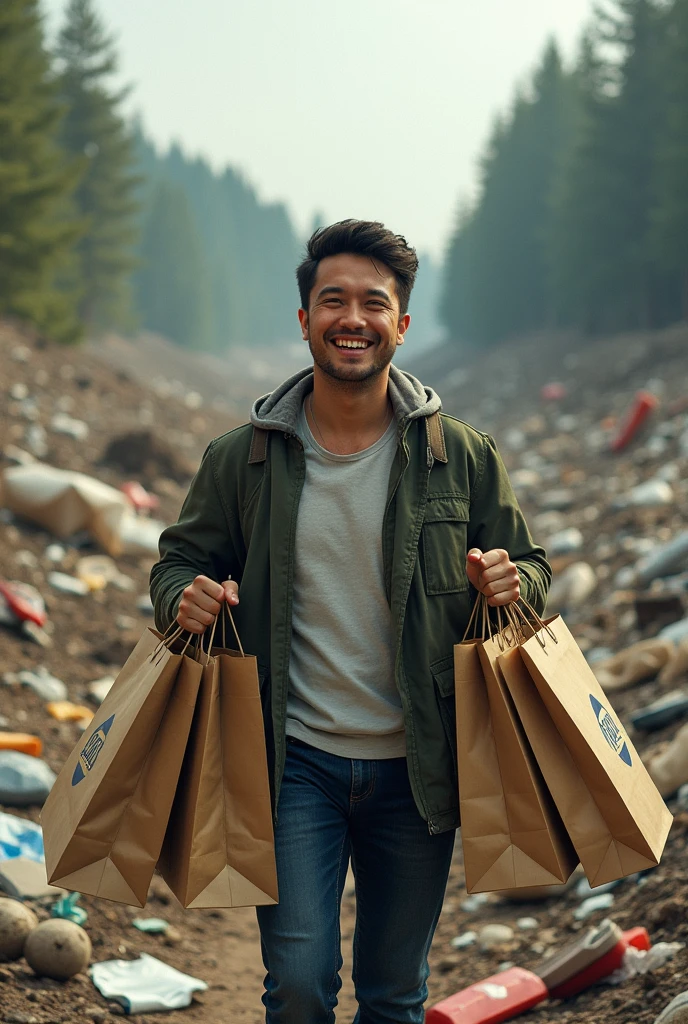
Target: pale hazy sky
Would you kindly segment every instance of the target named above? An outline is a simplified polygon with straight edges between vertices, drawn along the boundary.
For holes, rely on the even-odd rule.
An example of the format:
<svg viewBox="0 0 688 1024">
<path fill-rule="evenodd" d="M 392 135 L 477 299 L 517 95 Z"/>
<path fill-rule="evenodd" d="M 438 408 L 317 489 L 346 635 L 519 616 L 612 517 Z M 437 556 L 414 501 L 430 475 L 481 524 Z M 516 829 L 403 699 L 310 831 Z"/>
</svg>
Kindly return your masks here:
<svg viewBox="0 0 688 1024">
<path fill-rule="evenodd" d="M 311 0 L 98 0 L 99 12 L 117 39 L 122 81 L 135 85 L 127 108 L 141 112 L 147 131 L 159 145 L 178 139 L 189 153 L 205 155 L 217 169 L 228 163 L 242 170 L 264 199 L 284 199 L 299 231 L 304 234 L 316 209 L 330 222 L 348 216 L 382 220 L 416 247 L 441 256 L 461 197 L 471 196 L 476 184 L 478 158 L 496 113 L 506 108 L 516 84 L 526 79 L 550 35 L 554 35 L 570 60 L 592 7 L 592 0 L 347 0 L 339 3 Z M 52 29 L 67 0 L 43 0 Z"/>
</svg>

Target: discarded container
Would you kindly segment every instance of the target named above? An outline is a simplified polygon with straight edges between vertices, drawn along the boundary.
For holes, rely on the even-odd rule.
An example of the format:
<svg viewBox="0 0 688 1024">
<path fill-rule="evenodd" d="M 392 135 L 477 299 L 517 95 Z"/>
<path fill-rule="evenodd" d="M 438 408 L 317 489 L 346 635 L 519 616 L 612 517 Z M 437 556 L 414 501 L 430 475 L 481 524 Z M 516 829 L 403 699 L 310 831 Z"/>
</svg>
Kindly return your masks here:
<svg viewBox="0 0 688 1024">
<path fill-rule="evenodd" d="M 510 1019 L 543 1001 L 549 994 L 544 983 L 536 974 L 518 967 L 511 968 L 487 978 L 449 997 L 427 1010 L 425 1017 L 426 1024 L 497 1024 Z"/>
<path fill-rule="evenodd" d="M 56 775 L 44 762 L 35 757 L 12 750 L 0 751 L 0 805 L 23 807 L 37 804 L 42 805 L 47 797 L 55 781 Z"/>
<path fill-rule="evenodd" d="M 59 701 L 67 698 L 67 686 L 60 680 L 53 676 L 43 665 L 33 670 L 21 670 L 17 675 L 19 682 L 33 689 L 43 701 Z"/>
<path fill-rule="evenodd" d="M 8 732 L 0 732 L 0 750 L 12 750 L 36 757 L 40 757 L 42 753 L 43 747 L 42 740 L 38 737 L 34 735 L 24 733 Z"/>
<path fill-rule="evenodd" d="M 588 955 L 580 958 L 578 969 L 566 980 L 550 986 L 550 997 L 558 999 L 568 999 L 602 981 L 607 981 L 622 964 L 629 948 L 634 948 L 646 950 L 650 948 L 650 938 L 645 928 L 637 928 L 621 933 L 617 926 L 609 922 L 602 922 L 612 926 L 613 932 L 611 932 L 608 941 L 599 944 L 597 949 L 591 949 Z M 583 966 L 584 959 L 588 963 Z M 591 959 L 590 953 L 596 958 Z"/>
<path fill-rule="evenodd" d="M 93 964 L 89 971 L 95 986 L 106 999 L 113 999 L 120 1003 L 128 1014 L 137 1014 L 155 1011 L 166 1011 L 189 1006 L 194 992 L 207 990 L 207 984 L 201 980 L 182 973 L 150 955 L 142 953 L 139 959 L 134 961 L 114 960 Z"/>
<path fill-rule="evenodd" d="M 639 391 L 636 395 L 634 402 L 626 418 L 615 436 L 612 440 L 610 446 L 612 451 L 617 452 L 621 451 L 628 446 L 650 414 L 656 407 L 658 403 L 657 397 L 649 391 Z"/>
<path fill-rule="evenodd" d="M 44 601 L 39 592 L 32 586 L 16 581 L 0 581 L 0 622 L 11 624 L 18 622 L 31 621 L 41 628 L 47 620 L 47 614 Z M 2 612 L 3 604 L 9 614 L 9 618 L 5 617 Z"/>
<path fill-rule="evenodd" d="M 137 512 L 147 512 L 155 510 L 159 507 L 159 500 L 156 495 L 151 494 L 144 488 L 142 484 L 136 481 L 128 481 L 120 486 L 120 490 L 126 495 Z"/>
</svg>

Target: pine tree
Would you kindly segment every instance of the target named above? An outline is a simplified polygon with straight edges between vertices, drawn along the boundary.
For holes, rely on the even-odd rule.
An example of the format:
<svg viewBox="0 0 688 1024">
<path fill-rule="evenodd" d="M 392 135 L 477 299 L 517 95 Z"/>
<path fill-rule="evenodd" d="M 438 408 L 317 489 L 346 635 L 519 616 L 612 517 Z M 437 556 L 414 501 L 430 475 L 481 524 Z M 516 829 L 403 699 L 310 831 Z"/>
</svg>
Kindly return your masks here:
<svg viewBox="0 0 688 1024">
<path fill-rule="evenodd" d="M 201 350 L 209 347 L 212 330 L 210 288 L 200 238 L 184 190 L 166 181 L 160 181 L 154 188 L 148 218 L 144 227 L 140 253 L 140 265 L 135 278 L 138 308 L 143 326 L 160 333 L 184 346 Z"/>
<path fill-rule="evenodd" d="M 655 150 L 663 112 L 661 69 L 663 22 L 658 5 L 650 0 L 607 0 L 606 6 L 598 8 L 594 35 L 584 41 L 578 75 L 581 103 L 576 136 L 566 157 L 558 184 L 549 243 L 553 274 L 560 313 L 572 322 L 594 331 L 653 325 L 659 321 L 658 301 L 662 288 L 655 271 L 649 245 L 650 208 L 652 204 Z"/>
<path fill-rule="evenodd" d="M 80 304 L 80 316 L 91 331 L 131 324 L 131 300 L 129 286 L 137 236 L 137 179 L 133 172 L 134 146 L 132 134 L 119 109 L 126 93 L 112 91 L 109 80 L 118 67 L 114 47 L 97 15 L 92 0 L 69 0 L 56 49 L 59 70 L 57 79 L 66 110 L 62 125 L 61 140 L 67 151 L 81 160 L 82 176 L 75 194 L 76 206 L 86 225 L 85 234 L 77 246 L 83 292 Z"/>
<path fill-rule="evenodd" d="M 2 0 L 0 7 L 0 313 L 16 315 L 31 321 L 49 336 L 64 341 L 75 341 L 79 335 L 73 277 L 70 272 L 70 251 L 79 234 L 79 225 L 70 212 L 69 197 L 76 180 L 76 170 L 67 164 L 56 144 L 56 135 L 61 111 L 49 75 L 49 60 L 44 48 L 38 0 Z"/>
<path fill-rule="evenodd" d="M 681 296 L 672 310 L 688 319 L 688 0 L 675 0 L 667 15 L 667 45 L 665 69 L 666 87 L 666 116 L 660 133 L 655 170 L 655 202 L 651 214 L 653 251 L 661 266 L 675 279 L 677 296 Z"/>
</svg>

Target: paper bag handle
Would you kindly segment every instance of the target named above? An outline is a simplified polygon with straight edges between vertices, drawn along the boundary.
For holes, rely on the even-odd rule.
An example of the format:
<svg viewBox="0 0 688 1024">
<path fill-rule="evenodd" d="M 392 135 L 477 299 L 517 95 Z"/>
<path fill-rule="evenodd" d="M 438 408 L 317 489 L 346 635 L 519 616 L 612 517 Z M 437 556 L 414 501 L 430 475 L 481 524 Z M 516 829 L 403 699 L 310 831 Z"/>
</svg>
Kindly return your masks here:
<svg viewBox="0 0 688 1024">
<path fill-rule="evenodd" d="M 232 626 L 234 632 L 241 656 L 244 657 L 246 656 L 243 649 L 229 605 L 225 599 L 223 604 Z M 226 648 L 225 618 L 221 611 L 222 619 L 222 646 Z"/>
</svg>

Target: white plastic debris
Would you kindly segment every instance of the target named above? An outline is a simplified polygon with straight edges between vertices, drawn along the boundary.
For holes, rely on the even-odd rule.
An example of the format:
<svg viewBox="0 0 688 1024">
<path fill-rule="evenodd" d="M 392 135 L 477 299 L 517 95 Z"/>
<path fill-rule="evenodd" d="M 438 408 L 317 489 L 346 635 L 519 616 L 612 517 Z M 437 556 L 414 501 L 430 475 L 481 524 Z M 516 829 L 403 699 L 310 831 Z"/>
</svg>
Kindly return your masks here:
<svg viewBox="0 0 688 1024">
<path fill-rule="evenodd" d="M 57 571 L 52 571 L 47 574 L 47 581 L 52 587 L 62 593 L 78 596 L 86 596 L 89 592 L 89 585 L 82 580 L 76 577 Z"/>
<path fill-rule="evenodd" d="M 523 917 L 518 919 L 517 924 L 518 928 L 523 931 L 536 929 L 538 926 L 538 920 L 533 917 Z"/>
<path fill-rule="evenodd" d="M 648 950 L 640 950 L 630 945 L 625 952 L 621 967 L 604 979 L 606 983 L 614 985 L 620 984 L 638 975 L 650 973 L 665 965 L 671 959 L 686 945 L 681 942 L 658 942 Z"/>
<path fill-rule="evenodd" d="M 139 959 L 134 961 L 114 960 L 93 964 L 89 972 L 95 986 L 106 999 L 113 999 L 120 1003 L 129 1015 L 157 1011 L 166 1011 L 189 1006 L 194 992 L 207 990 L 208 985 L 201 980 L 182 973 L 148 954 L 142 953 Z"/>
<path fill-rule="evenodd" d="M 0 751 L 0 804 L 7 806 L 25 807 L 30 805 L 43 804 L 54 784 L 56 776 L 46 763 L 36 757 L 14 750 Z"/>
<path fill-rule="evenodd" d="M 479 946 L 484 950 L 488 950 L 503 945 L 512 941 L 514 937 L 514 931 L 510 926 L 501 924 L 488 924 L 481 929 L 478 936 Z"/>
<path fill-rule="evenodd" d="M 17 675 L 19 682 L 23 685 L 31 687 L 41 699 L 47 702 L 66 700 L 68 696 L 67 687 L 63 682 L 52 675 L 43 665 L 33 670 L 21 670 Z"/>
<path fill-rule="evenodd" d="M 21 857 L 40 863 L 44 863 L 44 851 L 42 830 L 40 826 L 26 819 L 0 811 L 0 861 Z"/>
<path fill-rule="evenodd" d="M 474 931 L 468 931 L 451 939 L 450 944 L 453 949 L 463 949 L 472 946 L 477 940 L 477 933 Z"/>
<path fill-rule="evenodd" d="M 576 893 L 580 900 L 610 892 L 618 886 L 621 880 L 615 880 L 593 887 L 590 886 L 588 879 L 584 877 L 580 879 L 576 886 Z"/>
<path fill-rule="evenodd" d="M 592 896 L 584 900 L 579 907 L 575 910 L 573 915 L 576 920 L 583 920 L 598 910 L 605 910 L 611 907 L 614 903 L 615 898 L 612 892 Z"/>
<path fill-rule="evenodd" d="M 92 682 L 88 686 L 87 691 L 89 695 L 97 704 L 101 704 L 109 692 L 113 685 L 116 677 L 113 675 L 108 675 Z"/>
<path fill-rule="evenodd" d="M 51 424 L 51 429 L 56 433 L 62 434 L 71 437 L 76 440 L 83 441 L 88 437 L 89 427 L 87 423 L 81 420 L 75 419 L 63 412 L 59 412 L 52 417 Z"/>
<path fill-rule="evenodd" d="M 478 893 L 469 896 L 461 902 L 460 906 L 463 911 L 467 913 L 471 913 L 477 911 L 489 901 L 489 896 L 485 893 Z"/>
</svg>

